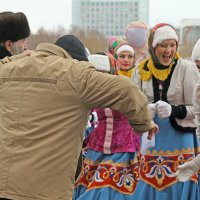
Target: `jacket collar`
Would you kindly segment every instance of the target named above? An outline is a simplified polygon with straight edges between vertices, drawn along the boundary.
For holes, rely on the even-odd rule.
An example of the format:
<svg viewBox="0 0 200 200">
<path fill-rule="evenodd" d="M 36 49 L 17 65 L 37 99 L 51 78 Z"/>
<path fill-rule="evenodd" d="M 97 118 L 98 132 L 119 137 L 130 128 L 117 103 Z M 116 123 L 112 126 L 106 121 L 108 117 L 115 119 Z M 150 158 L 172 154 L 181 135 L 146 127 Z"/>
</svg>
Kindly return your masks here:
<svg viewBox="0 0 200 200">
<path fill-rule="evenodd" d="M 5 47 L 0 45 L 0 59 L 2 59 L 7 56 L 12 56 L 10 52 L 5 49 Z"/>
<path fill-rule="evenodd" d="M 36 48 L 36 52 L 38 51 L 42 51 L 52 55 L 52 54 L 55 55 L 65 58 L 72 58 L 64 49 L 56 45 L 48 43 L 43 43 L 39 44 Z"/>
</svg>

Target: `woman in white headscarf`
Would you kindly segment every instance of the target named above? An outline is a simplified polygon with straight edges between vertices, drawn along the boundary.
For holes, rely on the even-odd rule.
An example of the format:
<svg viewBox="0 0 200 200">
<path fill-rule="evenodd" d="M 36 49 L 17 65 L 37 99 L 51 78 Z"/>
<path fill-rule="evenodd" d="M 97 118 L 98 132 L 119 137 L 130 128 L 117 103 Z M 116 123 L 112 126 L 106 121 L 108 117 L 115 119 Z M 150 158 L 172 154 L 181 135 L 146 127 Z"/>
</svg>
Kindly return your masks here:
<svg viewBox="0 0 200 200">
<path fill-rule="evenodd" d="M 194 176 L 188 181 L 183 183 L 177 181 L 175 174 L 177 170 L 177 166 L 186 163 L 198 154 L 198 142 L 196 137 L 194 120 L 195 116 L 192 100 L 193 93 L 195 86 L 199 79 L 199 74 L 195 65 L 184 60 L 180 56 L 177 52 L 178 44 L 178 37 L 174 28 L 168 24 L 161 23 L 152 28 L 148 41 L 149 47 L 150 58 L 145 60 L 139 64 L 139 70 L 134 73 L 133 79 L 145 94 L 149 101 L 149 108 L 154 119 L 155 123 L 159 125 L 159 132 L 155 136 L 155 146 L 148 148 L 143 152 L 141 152 L 140 180 L 136 188 L 134 196 L 136 200 L 140 199 L 143 200 L 158 200 L 162 199 L 167 200 L 200 200 L 198 182 L 198 177 Z"/>
<path fill-rule="evenodd" d="M 118 75 L 122 75 L 131 78 L 134 71 L 135 63 L 135 52 L 133 48 L 129 45 L 128 44 L 127 42 L 122 40 L 121 42 L 120 40 L 114 51 L 114 56 L 118 62 L 119 64 L 119 66 L 117 70 Z"/>
</svg>

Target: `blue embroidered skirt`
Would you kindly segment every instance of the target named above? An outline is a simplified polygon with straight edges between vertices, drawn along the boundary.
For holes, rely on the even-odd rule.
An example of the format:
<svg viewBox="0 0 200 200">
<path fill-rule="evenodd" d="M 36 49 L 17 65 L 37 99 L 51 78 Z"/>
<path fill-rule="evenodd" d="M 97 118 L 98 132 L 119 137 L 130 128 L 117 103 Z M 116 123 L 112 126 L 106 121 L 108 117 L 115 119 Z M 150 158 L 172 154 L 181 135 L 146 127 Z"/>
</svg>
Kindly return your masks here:
<svg viewBox="0 0 200 200">
<path fill-rule="evenodd" d="M 138 162 L 137 158 L 136 153 L 124 153 L 106 154 L 88 149 L 84 163 L 82 169 L 81 175 L 79 179 L 76 184 L 74 192 L 73 200 L 108 200 L 112 199 L 117 200 L 131 200 L 139 178 L 138 167 Z"/>
<path fill-rule="evenodd" d="M 156 115 L 154 120 L 159 126 L 159 133 L 155 137 L 155 147 L 147 149 L 146 153 L 140 157 L 140 179 L 137 185 L 134 196 L 133 200 L 196 200 L 200 200 L 199 192 L 198 179 L 197 175 L 193 176 L 190 180 L 184 183 L 177 182 L 175 175 L 176 169 L 177 171 L 177 166 L 192 159 L 198 152 L 198 144 L 196 135 L 190 132 L 184 133 L 179 132 L 174 129 L 171 125 L 169 119 L 162 120 Z"/>
</svg>

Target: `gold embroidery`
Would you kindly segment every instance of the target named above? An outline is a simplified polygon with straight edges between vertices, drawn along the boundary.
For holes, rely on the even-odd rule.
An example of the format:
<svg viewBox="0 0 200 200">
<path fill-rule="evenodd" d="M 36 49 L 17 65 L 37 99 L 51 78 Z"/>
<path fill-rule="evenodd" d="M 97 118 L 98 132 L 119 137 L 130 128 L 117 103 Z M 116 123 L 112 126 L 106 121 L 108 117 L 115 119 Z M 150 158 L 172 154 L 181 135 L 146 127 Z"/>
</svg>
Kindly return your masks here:
<svg viewBox="0 0 200 200">
<path fill-rule="evenodd" d="M 192 148 L 188 148 L 186 149 L 182 148 L 181 150 L 175 149 L 174 151 L 166 150 L 168 151 L 159 150 L 161 151 L 152 150 L 154 151 L 147 150 L 145 154 L 146 155 L 156 156 L 155 155 L 170 156 L 184 154 L 189 154 L 199 151 L 199 147 L 198 149 Z"/>
<path fill-rule="evenodd" d="M 101 161 L 94 161 L 87 158 L 84 160 L 84 164 L 85 163 L 88 165 L 101 165 L 99 164 L 103 165 L 105 164 L 112 165 L 114 167 L 118 166 L 121 167 L 125 167 L 130 166 L 130 164 L 131 162 L 131 166 L 132 165 L 136 163 L 138 163 L 138 159 L 136 155 L 134 159 L 130 161 L 130 163 L 124 162 L 117 163 L 117 162 L 115 163 L 111 160 L 106 160 L 99 162 Z"/>
</svg>

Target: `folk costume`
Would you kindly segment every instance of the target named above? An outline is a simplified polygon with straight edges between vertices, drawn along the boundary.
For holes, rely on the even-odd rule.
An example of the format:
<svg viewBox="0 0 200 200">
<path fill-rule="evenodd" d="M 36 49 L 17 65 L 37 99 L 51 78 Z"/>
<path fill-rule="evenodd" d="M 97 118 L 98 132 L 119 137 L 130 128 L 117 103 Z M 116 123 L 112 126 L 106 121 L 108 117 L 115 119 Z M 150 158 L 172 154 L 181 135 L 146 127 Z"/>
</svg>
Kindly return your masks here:
<svg viewBox="0 0 200 200">
<path fill-rule="evenodd" d="M 147 96 L 154 121 L 159 127 L 159 132 L 155 136 L 155 147 L 147 148 L 140 158 L 140 180 L 137 185 L 135 192 L 134 199 L 137 200 L 141 199 L 156 200 L 164 199 L 165 200 L 196 200 L 200 199 L 198 186 L 197 175 L 193 176 L 190 180 L 184 183 L 178 182 L 175 176 L 177 170 L 177 166 L 189 161 L 198 153 L 199 146 L 195 133 L 194 114 L 194 110 L 192 101 L 192 97 L 196 82 L 199 80 L 199 76 L 195 67 L 195 66 L 182 59 L 176 51 L 171 63 L 167 66 L 162 64 L 156 55 L 155 50 L 160 43 L 163 49 L 162 42 L 168 40 L 175 40 L 178 45 L 178 37 L 173 27 L 167 24 L 159 24 L 153 28 L 149 38 L 149 50 L 151 57 L 143 62 L 139 65 L 139 71 L 135 73 L 132 78 L 138 85 L 144 93 Z M 171 53 L 166 56 L 170 57 Z"/>
<path fill-rule="evenodd" d="M 93 130 L 89 136 L 87 145 L 88 149 L 86 157 L 84 161 L 81 176 L 76 185 L 73 199 L 79 200 L 96 199 L 94 200 L 102 199 L 106 200 L 113 199 L 117 200 L 132 199 L 139 177 L 137 153 L 140 147 L 140 135 L 134 131 L 129 124 L 127 117 L 115 110 L 109 109 L 97 108 L 96 110 L 98 117 L 98 122 L 97 127 Z M 107 71 L 104 64 L 97 68 L 103 71 Z M 98 61 L 96 56 L 94 65 Z M 112 64 L 114 60 L 110 59 L 110 60 Z M 104 65 L 104 68 L 100 67 Z M 111 55 L 108 56 L 111 58 Z"/>
</svg>

